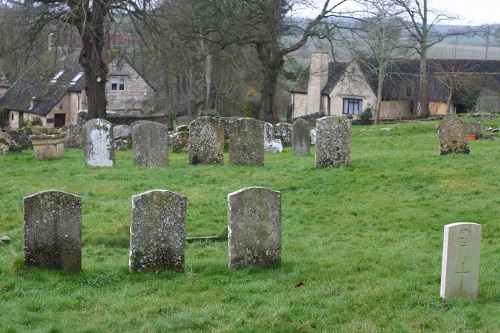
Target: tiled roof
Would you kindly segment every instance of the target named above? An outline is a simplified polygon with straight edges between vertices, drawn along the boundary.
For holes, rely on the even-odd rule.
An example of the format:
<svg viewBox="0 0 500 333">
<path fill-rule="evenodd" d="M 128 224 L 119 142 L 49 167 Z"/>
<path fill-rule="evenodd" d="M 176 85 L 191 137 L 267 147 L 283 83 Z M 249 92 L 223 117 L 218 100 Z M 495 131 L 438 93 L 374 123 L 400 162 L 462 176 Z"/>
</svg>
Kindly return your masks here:
<svg viewBox="0 0 500 333">
<path fill-rule="evenodd" d="M 58 103 L 68 90 L 75 91 L 81 91 L 83 87 L 83 76 L 72 85 L 72 82 L 82 70 L 78 62 L 79 50 L 73 50 L 65 52 L 63 50 L 55 48 L 46 52 L 14 83 L 0 100 L 0 105 L 8 109 L 30 113 L 44 116 L 49 113 L 54 106 Z"/>
</svg>

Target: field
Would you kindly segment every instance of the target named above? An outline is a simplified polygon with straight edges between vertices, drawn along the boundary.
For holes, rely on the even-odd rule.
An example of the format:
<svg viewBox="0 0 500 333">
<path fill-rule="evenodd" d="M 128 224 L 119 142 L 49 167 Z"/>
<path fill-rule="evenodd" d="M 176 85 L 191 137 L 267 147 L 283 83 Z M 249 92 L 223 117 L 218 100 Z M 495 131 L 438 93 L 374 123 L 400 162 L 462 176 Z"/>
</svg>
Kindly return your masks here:
<svg viewBox="0 0 500 333">
<path fill-rule="evenodd" d="M 314 149 L 311 156 L 294 156 L 288 147 L 280 154 L 265 153 L 265 167 L 231 165 L 226 154 L 224 165 L 188 165 L 188 153 L 170 154 L 170 167 L 152 170 L 132 166 L 132 151 L 117 151 L 115 168 L 85 168 L 82 150 L 66 149 L 64 159 L 35 162 L 32 150 L 0 157 L 0 236 L 7 235 L 13 239 L 9 244 L 0 244 L 0 332 L 441 332 L 500 332 L 500 242 L 500 195 L 500 141 L 470 141 L 471 154 L 438 156 L 437 121 L 389 125 L 353 127 L 351 166 L 338 168 L 314 168 Z M 247 186 L 263 186 L 282 192 L 282 265 L 273 269 L 249 269 L 232 271 L 227 268 L 227 241 L 186 243 L 185 273 L 129 274 L 128 257 L 131 196 L 153 189 L 166 189 L 187 196 L 187 236 L 227 236 L 227 194 Z M 48 189 L 63 190 L 83 197 L 83 270 L 75 273 L 41 270 L 23 265 L 22 247 L 23 197 Z M 443 226 L 454 222 L 475 222 L 483 225 L 479 295 L 476 301 L 443 300 L 439 296 Z M 484 124 L 499 128 L 500 117 Z"/>
</svg>

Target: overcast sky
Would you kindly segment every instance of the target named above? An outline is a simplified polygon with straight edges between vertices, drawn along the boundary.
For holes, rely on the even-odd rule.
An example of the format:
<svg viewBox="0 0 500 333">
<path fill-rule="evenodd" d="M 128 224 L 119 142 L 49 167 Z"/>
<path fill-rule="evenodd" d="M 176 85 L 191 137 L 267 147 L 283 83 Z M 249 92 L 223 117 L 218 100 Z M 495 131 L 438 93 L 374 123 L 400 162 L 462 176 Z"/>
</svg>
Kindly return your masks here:
<svg viewBox="0 0 500 333">
<path fill-rule="evenodd" d="M 449 14 L 459 16 L 461 20 L 442 22 L 448 24 L 478 25 L 487 24 L 500 23 L 500 0 L 428 0 L 428 9 L 434 9 Z M 352 8 L 349 0 L 338 9 L 345 8 Z M 315 0 L 317 3 L 321 4 L 325 3 L 321 0 Z M 332 3 L 337 3 L 333 0 Z M 314 15 L 316 13 L 310 13 Z"/>
</svg>

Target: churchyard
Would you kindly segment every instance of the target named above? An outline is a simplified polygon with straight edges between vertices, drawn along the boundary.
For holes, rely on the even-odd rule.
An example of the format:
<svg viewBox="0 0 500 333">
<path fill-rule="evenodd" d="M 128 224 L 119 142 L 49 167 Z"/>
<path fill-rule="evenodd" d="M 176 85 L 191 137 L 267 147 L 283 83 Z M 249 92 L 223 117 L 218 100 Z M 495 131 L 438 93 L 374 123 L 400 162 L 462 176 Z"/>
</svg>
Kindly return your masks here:
<svg viewBox="0 0 500 333">
<path fill-rule="evenodd" d="M 500 325 L 500 255 L 499 190 L 500 156 L 499 141 L 479 140 L 469 142 L 470 154 L 440 154 L 437 121 L 378 126 L 353 126 L 350 130 L 351 146 L 338 148 L 345 161 L 338 166 L 316 167 L 315 146 L 310 146 L 310 155 L 294 153 L 291 147 L 285 147 L 281 153 L 264 152 L 264 163 L 235 164 L 226 151 L 222 163 L 196 164 L 188 152 L 168 152 L 168 165 L 156 167 L 132 150 L 114 152 L 114 162 L 105 167 L 86 166 L 83 149 L 66 149 L 63 158 L 36 160 L 31 150 L 0 156 L 0 236 L 7 235 L 11 241 L 0 243 L 0 332 L 368 332 L 498 332 Z M 81 270 L 71 271 L 48 270 L 25 265 L 23 249 L 23 214 L 30 214 L 33 206 L 23 210 L 23 199 L 46 190 L 64 191 L 76 195 L 70 199 L 76 207 L 81 204 Z M 175 230 L 186 235 L 183 269 L 179 269 L 179 258 L 173 270 L 141 271 L 142 263 L 133 261 L 129 268 L 131 225 L 137 216 L 150 215 L 148 208 L 136 211 L 139 200 L 156 203 L 159 199 L 150 197 L 165 192 L 147 192 L 155 189 L 166 190 L 166 202 L 178 201 L 183 208 L 179 220 L 185 220 L 185 229 Z M 231 240 L 231 233 L 237 232 L 238 213 L 228 208 L 228 201 L 243 202 L 251 200 L 239 191 L 248 187 L 264 187 L 273 191 L 268 194 L 258 191 L 248 196 L 265 198 L 264 202 L 280 200 L 280 248 L 272 253 L 270 267 L 240 267 L 240 261 L 228 254 L 228 219 L 230 223 L 229 253 L 245 240 Z M 475 255 L 470 258 L 479 269 L 478 299 L 453 299 L 440 297 L 444 228 L 456 222 L 473 222 L 471 238 L 461 230 L 449 231 L 449 238 L 460 237 L 448 250 L 448 255 L 480 237 L 480 261 Z M 500 128 L 500 118 L 483 122 L 488 127 Z M 473 274 L 461 261 L 462 271 L 451 271 L 446 274 Z M 217 236 L 216 241 L 190 240 L 203 236 Z M 169 238 L 169 233 L 162 230 L 162 237 Z"/>
</svg>

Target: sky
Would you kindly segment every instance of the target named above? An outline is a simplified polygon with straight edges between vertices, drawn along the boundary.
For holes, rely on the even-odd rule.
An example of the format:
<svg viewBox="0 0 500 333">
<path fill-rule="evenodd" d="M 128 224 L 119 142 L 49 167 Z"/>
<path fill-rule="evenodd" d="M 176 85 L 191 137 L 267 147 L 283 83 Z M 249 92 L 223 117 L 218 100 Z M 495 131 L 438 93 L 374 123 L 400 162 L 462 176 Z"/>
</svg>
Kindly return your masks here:
<svg viewBox="0 0 500 333">
<path fill-rule="evenodd" d="M 443 22 L 443 24 L 464 25 L 476 25 L 500 23 L 500 0 L 428 0 L 428 8 L 437 10 L 437 11 L 460 17 L 460 20 Z M 339 8 L 352 8 L 349 4 L 350 1 L 348 1 Z M 313 0 L 319 4 L 325 3 L 321 0 Z M 336 0 L 332 0 L 331 3 L 336 3 Z"/>
</svg>

